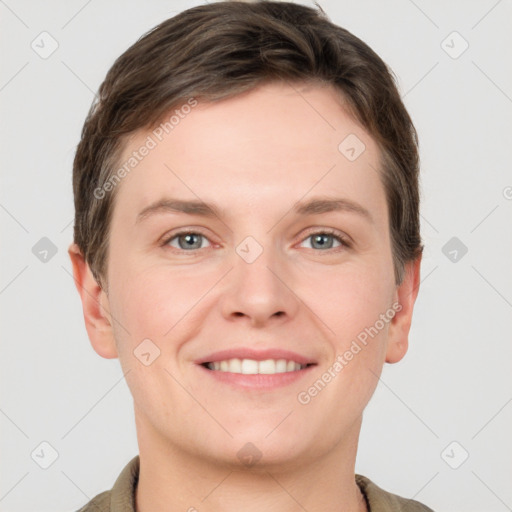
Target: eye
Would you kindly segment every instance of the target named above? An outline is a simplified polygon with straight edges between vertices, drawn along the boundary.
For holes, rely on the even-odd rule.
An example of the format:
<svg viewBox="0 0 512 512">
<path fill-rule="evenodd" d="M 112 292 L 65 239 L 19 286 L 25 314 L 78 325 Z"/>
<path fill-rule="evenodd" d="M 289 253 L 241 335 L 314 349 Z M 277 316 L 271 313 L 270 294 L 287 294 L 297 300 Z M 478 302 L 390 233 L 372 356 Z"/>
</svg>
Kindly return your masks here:
<svg viewBox="0 0 512 512">
<path fill-rule="evenodd" d="M 163 246 L 169 246 L 179 251 L 191 252 L 205 248 L 202 242 L 210 240 L 205 235 L 197 231 L 189 230 L 185 230 L 173 234 L 164 239 L 161 244 Z M 311 240 L 311 249 L 319 249 L 323 252 L 342 247 L 349 248 L 350 244 L 348 240 L 343 234 L 331 229 L 324 229 L 310 233 L 303 241 Z M 335 242 L 339 245 L 334 246 Z"/>
<path fill-rule="evenodd" d="M 337 247 L 351 247 L 346 237 L 337 231 L 328 229 L 323 230 L 314 232 L 309 234 L 303 241 L 311 240 L 311 248 L 315 249 L 319 249 L 323 251 L 333 249 L 333 241 L 339 242 Z"/>
<path fill-rule="evenodd" d="M 175 233 L 171 236 L 167 238 L 162 242 L 162 246 L 166 246 L 168 245 L 174 248 L 179 250 L 183 250 L 189 252 L 192 250 L 196 250 L 204 248 L 201 241 L 208 240 L 206 236 L 201 233 L 194 231 L 180 231 L 182 232 Z M 177 245 L 173 244 L 174 241 L 176 241 Z"/>
</svg>

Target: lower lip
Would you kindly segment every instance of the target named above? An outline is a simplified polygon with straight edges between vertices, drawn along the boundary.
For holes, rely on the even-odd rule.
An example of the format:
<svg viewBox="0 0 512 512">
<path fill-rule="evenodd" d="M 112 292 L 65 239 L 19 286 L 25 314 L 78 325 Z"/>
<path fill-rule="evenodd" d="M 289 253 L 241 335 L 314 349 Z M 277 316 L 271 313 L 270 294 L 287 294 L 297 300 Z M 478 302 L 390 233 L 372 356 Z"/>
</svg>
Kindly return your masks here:
<svg viewBox="0 0 512 512">
<path fill-rule="evenodd" d="M 273 374 L 244 374 L 227 372 L 211 370 L 201 365 L 198 365 L 199 369 L 206 373 L 216 380 L 233 386 L 238 388 L 257 389 L 265 389 L 265 390 L 287 386 L 309 375 L 315 364 L 300 370 Z"/>
</svg>

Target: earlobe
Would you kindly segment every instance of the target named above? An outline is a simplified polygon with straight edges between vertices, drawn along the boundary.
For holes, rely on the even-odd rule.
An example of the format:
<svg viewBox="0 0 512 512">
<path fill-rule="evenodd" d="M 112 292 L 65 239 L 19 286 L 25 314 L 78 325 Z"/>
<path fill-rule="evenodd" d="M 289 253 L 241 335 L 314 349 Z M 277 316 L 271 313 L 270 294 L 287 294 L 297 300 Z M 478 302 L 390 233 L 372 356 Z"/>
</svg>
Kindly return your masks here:
<svg viewBox="0 0 512 512">
<path fill-rule="evenodd" d="M 395 363 L 401 360 L 405 355 L 408 349 L 408 338 L 411 324 L 414 305 L 419 291 L 420 278 L 421 254 L 417 259 L 406 264 L 404 278 L 401 284 L 397 288 L 395 297 L 396 302 L 399 306 L 395 308 L 397 312 L 390 323 L 388 333 L 388 342 L 385 361 L 388 363 Z"/>
<path fill-rule="evenodd" d="M 97 282 L 77 245 L 73 243 L 69 246 L 68 253 L 72 262 L 74 279 L 76 288 L 80 296 L 82 303 L 85 325 L 89 338 L 94 350 L 101 356 L 109 359 L 118 357 L 112 325 L 112 319 L 110 314 L 108 296 Z"/>
</svg>

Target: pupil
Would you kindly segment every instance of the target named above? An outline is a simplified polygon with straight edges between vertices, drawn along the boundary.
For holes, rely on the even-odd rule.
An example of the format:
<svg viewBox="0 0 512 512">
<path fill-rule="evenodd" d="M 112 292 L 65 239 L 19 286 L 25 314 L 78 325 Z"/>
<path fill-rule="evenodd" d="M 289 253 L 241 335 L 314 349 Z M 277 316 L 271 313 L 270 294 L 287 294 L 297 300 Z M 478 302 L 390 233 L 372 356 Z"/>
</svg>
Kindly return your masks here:
<svg viewBox="0 0 512 512">
<path fill-rule="evenodd" d="M 315 238 L 315 242 L 321 243 L 320 244 L 320 246 L 323 247 L 330 244 L 323 242 L 322 243 L 322 239 L 324 240 L 331 235 L 316 235 Z"/>
<path fill-rule="evenodd" d="M 194 237 L 198 238 L 196 234 L 188 234 L 183 237 L 186 241 L 187 246 L 189 247 L 195 244 L 196 243 L 197 245 L 197 242 L 194 242 Z"/>
</svg>

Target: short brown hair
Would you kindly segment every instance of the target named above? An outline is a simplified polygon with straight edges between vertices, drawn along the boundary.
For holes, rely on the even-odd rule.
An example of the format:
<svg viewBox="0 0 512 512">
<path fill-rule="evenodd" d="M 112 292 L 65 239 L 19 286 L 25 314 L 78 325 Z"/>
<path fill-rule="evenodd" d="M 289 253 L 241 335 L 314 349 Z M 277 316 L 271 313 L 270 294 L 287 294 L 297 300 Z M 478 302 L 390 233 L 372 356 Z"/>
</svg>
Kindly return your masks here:
<svg viewBox="0 0 512 512">
<path fill-rule="evenodd" d="M 117 59 L 109 71 L 87 116 L 75 156 L 73 170 L 73 186 L 75 206 L 74 238 L 98 283 L 105 286 L 109 241 L 109 231 L 117 188 L 101 199 L 94 192 L 112 177 L 127 136 L 137 130 L 156 126 L 169 110 L 193 97 L 205 102 L 232 97 L 267 82 L 308 82 L 332 85 L 340 92 L 352 115 L 373 137 L 381 152 L 381 179 L 386 192 L 396 284 L 402 283 L 405 263 L 416 259 L 423 250 L 420 234 L 419 205 L 419 159 L 417 133 L 396 87 L 394 74 L 370 47 L 346 30 L 332 23 L 322 10 L 288 2 L 264 1 L 256 2 L 224 1 L 191 8 L 163 22 L 142 37 Z"/>
</svg>

